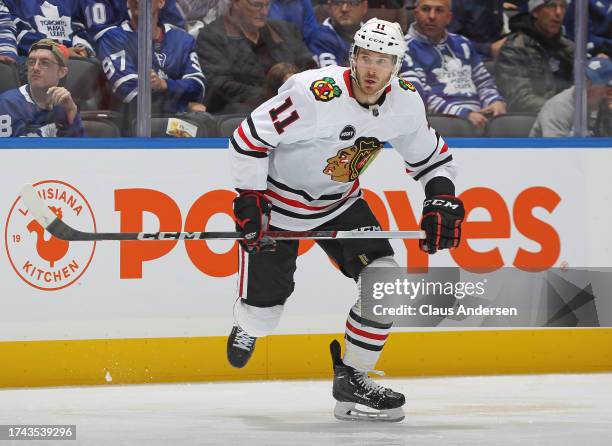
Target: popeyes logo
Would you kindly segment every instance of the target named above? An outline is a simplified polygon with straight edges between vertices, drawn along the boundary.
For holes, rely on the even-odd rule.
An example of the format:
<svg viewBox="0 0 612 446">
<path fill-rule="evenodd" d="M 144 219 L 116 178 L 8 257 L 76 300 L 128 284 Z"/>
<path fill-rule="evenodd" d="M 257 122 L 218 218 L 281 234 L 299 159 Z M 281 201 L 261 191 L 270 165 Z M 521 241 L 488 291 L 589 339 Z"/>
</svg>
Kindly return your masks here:
<svg viewBox="0 0 612 446">
<path fill-rule="evenodd" d="M 466 219 L 462 227 L 462 242 L 459 248 L 449 251 L 458 266 L 470 271 L 490 271 L 510 265 L 523 270 L 543 270 L 552 267 L 559 258 L 561 246 L 559 235 L 552 225 L 534 216 L 534 210 L 542 209 L 551 215 L 562 199 L 550 188 L 537 186 L 524 189 L 512 203 L 507 203 L 499 193 L 490 188 L 480 187 L 468 189 L 460 195 L 466 208 Z M 211 218 L 223 213 L 231 223 L 232 201 L 237 194 L 227 190 L 213 190 L 199 197 L 191 206 L 184 219 L 176 202 L 169 196 L 160 191 L 149 189 L 123 189 L 115 191 L 115 209 L 120 213 L 120 231 L 125 232 L 143 232 L 143 214 L 148 213 L 155 215 L 160 222 L 159 231 L 176 231 L 197 232 L 204 231 Z M 193 266 L 210 277 L 227 277 L 237 272 L 237 243 L 225 252 L 218 252 L 211 249 L 205 240 L 174 241 L 120 241 L 120 276 L 125 279 L 142 278 L 143 263 L 160 259 L 182 243 Z M 382 229 L 388 230 L 391 215 L 398 230 L 417 230 L 422 207 L 413 208 L 405 191 L 385 191 L 383 196 L 364 189 L 364 196 L 381 224 Z M 539 250 L 533 251 L 518 245 L 511 258 L 504 259 L 498 247 L 483 252 L 471 249 L 469 241 L 479 239 L 509 239 L 513 230 L 539 245 Z M 403 240 L 407 253 L 407 268 L 420 269 L 428 266 L 428 255 L 418 249 L 418 240 Z M 478 208 L 486 210 L 491 218 L 487 221 L 470 221 L 470 212 Z M 314 246 L 314 241 L 301 241 L 299 255 L 303 254 Z"/>
<path fill-rule="evenodd" d="M 5 246 L 9 260 L 14 270 L 21 279 L 32 287 L 46 291 L 60 290 L 74 284 L 86 271 L 93 257 L 95 249 L 95 243 L 70 242 L 59 239 L 48 234 L 40 224 L 34 219 L 21 199 L 17 198 L 10 209 L 5 228 Z M 71 226 L 88 231 L 96 231 L 95 219 L 91 207 L 81 192 L 71 185 L 61 181 L 49 180 L 36 183 L 34 186 L 40 197 L 44 199 L 53 213 Z"/>
</svg>

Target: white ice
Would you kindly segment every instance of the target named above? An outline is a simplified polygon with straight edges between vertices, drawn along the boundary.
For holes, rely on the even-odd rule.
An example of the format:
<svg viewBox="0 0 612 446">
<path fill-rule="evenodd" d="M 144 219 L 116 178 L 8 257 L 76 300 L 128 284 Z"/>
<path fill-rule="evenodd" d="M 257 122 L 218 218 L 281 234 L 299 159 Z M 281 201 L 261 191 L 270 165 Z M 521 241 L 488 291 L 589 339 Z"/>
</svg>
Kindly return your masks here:
<svg viewBox="0 0 612 446">
<path fill-rule="evenodd" d="M 612 446 L 612 374 L 576 374 L 572 375 L 532 375 L 481 377 L 398 379 L 377 380 L 407 395 L 406 419 L 399 423 L 342 422 L 332 418 L 333 403 L 329 381 L 283 381 L 162 385 L 108 386 L 68 388 L 14 389 L 0 391 L 0 424 L 77 424 L 77 442 L 35 442 L 31 444 L 138 445 L 222 445 L 345 446 L 368 445 L 384 446 L 423 445 L 553 445 Z M 14 445 L 21 446 L 29 442 L 19 441 Z"/>
</svg>

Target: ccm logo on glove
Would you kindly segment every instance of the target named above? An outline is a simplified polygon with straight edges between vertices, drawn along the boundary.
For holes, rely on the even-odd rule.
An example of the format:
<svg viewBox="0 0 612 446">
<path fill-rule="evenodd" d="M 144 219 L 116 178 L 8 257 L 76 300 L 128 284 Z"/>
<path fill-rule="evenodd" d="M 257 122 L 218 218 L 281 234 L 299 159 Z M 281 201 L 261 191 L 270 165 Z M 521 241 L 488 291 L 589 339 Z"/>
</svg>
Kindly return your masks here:
<svg viewBox="0 0 612 446">
<path fill-rule="evenodd" d="M 422 218 L 420 228 L 426 232 L 426 238 L 419 242 L 420 249 L 433 255 L 437 250 L 454 248 L 458 246 L 461 238 L 461 225 L 465 216 L 465 210 L 462 201 L 458 198 L 452 195 L 441 195 L 428 198 L 424 201 Z"/>
</svg>

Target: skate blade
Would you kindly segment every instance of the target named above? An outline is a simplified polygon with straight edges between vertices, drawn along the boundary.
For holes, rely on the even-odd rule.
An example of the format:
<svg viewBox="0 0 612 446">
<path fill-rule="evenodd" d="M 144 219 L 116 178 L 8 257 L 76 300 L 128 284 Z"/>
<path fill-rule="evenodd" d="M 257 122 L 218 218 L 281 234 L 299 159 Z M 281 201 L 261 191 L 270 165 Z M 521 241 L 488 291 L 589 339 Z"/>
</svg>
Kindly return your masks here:
<svg viewBox="0 0 612 446">
<path fill-rule="evenodd" d="M 335 418 L 344 421 L 360 421 L 383 422 L 397 422 L 402 421 L 405 417 L 404 411 L 401 407 L 393 409 L 383 410 L 378 410 L 363 406 L 364 409 L 359 408 L 355 403 L 338 401 L 335 406 L 334 413 Z"/>
</svg>

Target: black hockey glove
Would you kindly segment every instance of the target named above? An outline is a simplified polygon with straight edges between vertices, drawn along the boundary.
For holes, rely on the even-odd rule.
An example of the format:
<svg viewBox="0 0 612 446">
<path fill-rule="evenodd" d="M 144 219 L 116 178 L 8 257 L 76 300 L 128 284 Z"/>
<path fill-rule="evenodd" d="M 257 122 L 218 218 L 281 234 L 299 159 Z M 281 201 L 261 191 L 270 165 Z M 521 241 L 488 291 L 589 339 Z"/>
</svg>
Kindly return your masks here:
<svg viewBox="0 0 612 446">
<path fill-rule="evenodd" d="M 275 247 L 275 241 L 263 235 L 264 232 L 268 230 L 272 205 L 260 191 L 243 191 L 233 202 L 233 208 L 238 230 L 241 231 L 243 238 L 240 242 L 244 249 L 250 253 L 256 253 L 264 251 L 273 251 Z"/>
<path fill-rule="evenodd" d="M 437 250 L 454 248 L 459 245 L 461 237 L 461 224 L 465 216 L 465 211 L 462 201 L 458 198 L 452 195 L 436 195 L 428 198 L 424 201 L 422 218 L 420 226 L 426 233 L 426 239 L 422 239 L 419 243 L 420 249 L 433 255 Z"/>
</svg>

